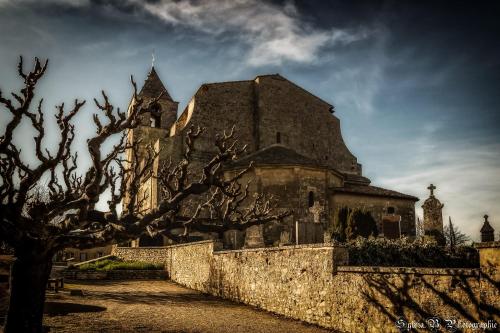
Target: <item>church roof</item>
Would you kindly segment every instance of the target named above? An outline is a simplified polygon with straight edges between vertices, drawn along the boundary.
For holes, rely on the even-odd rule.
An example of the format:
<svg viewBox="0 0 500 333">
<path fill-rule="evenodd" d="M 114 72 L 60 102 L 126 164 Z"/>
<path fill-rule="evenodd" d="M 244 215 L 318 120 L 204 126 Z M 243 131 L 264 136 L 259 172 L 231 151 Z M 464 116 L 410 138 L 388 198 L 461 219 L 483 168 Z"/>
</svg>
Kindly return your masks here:
<svg viewBox="0 0 500 333">
<path fill-rule="evenodd" d="M 354 184 L 363 185 L 368 185 L 372 182 L 368 178 L 361 175 L 351 174 L 347 173 L 345 173 L 343 174 L 345 182 Z"/>
<path fill-rule="evenodd" d="M 488 221 L 485 221 L 480 231 L 482 233 L 494 232 L 494 230 L 492 226 L 490 225 Z"/>
<path fill-rule="evenodd" d="M 343 193 L 357 194 L 361 195 L 378 196 L 387 197 L 417 201 L 420 199 L 416 197 L 395 191 L 369 185 L 360 185 L 350 184 L 346 183 L 344 187 L 337 187 L 333 188 L 334 192 Z"/>
<path fill-rule="evenodd" d="M 230 167 L 243 167 L 248 166 L 251 161 L 253 161 L 255 165 L 301 165 L 317 167 L 324 167 L 314 160 L 300 154 L 288 147 L 278 144 L 274 144 L 260 150 L 245 156 L 237 160 L 230 165 Z"/>
<path fill-rule="evenodd" d="M 162 82 L 154 68 L 152 67 L 139 94 L 140 96 L 147 97 L 157 97 L 163 92 L 162 98 L 165 98 L 172 101 L 172 99 Z"/>
</svg>

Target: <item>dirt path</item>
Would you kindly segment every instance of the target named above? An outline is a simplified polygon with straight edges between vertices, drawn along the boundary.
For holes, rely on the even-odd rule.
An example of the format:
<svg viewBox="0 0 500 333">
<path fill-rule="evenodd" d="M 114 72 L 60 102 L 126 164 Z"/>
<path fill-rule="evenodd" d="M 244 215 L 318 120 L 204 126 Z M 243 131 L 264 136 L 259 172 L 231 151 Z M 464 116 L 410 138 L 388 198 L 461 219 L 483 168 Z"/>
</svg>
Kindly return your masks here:
<svg viewBox="0 0 500 333">
<path fill-rule="evenodd" d="M 115 282 L 95 282 L 83 284 L 69 284 L 65 287 L 71 290 L 83 290 L 84 296 L 70 296 L 68 291 L 48 295 L 47 306 L 44 324 L 50 327 L 50 332 L 70 333 L 119 332 L 162 332 L 166 333 L 183 332 L 223 333 L 256 332 L 288 333 L 292 332 L 309 333 L 330 332 L 330 331 L 278 316 L 243 305 L 205 295 L 179 286 L 167 281 L 119 281 Z"/>
</svg>

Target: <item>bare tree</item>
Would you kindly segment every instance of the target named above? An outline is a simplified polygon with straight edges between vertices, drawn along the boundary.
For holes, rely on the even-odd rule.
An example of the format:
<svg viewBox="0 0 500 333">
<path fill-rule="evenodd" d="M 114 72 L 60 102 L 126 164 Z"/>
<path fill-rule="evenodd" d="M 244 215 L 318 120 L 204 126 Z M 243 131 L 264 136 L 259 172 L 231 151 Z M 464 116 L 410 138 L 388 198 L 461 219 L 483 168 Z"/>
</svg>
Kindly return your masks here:
<svg viewBox="0 0 500 333">
<path fill-rule="evenodd" d="M 460 246 L 464 245 L 470 241 L 470 238 L 459 230 L 457 226 L 454 226 L 456 225 L 452 223 L 451 217 L 449 217 L 449 224 L 445 226 L 444 227 L 444 235 L 446 239 L 446 245 L 448 245 L 449 246 L 451 251 L 455 250 L 456 246 Z"/>
<path fill-rule="evenodd" d="M 106 94 L 102 91 L 102 102 L 94 100 L 98 112 L 93 118 L 97 133 L 86 141 L 91 164 L 85 173 L 78 172 L 78 155 L 72 148 L 76 126 L 71 122 L 84 105 L 84 101 L 76 100 L 68 111 L 63 103 L 57 107 L 56 120 L 61 134 L 54 153 L 44 148 L 42 143 L 46 131 L 41 99 L 37 104 L 35 113 L 31 110 L 37 84 L 47 70 L 47 64 L 35 59 L 34 67 L 29 73 L 24 72 L 21 57 L 17 70 L 25 85 L 19 93 L 11 93 L 13 100 L 0 94 L 0 103 L 11 115 L 0 138 L 0 240 L 15 250 L 16 261 L 13 266 L 10 304 L 4 332 L 41 332 L 46 283 L 51 270 L 53 254 L 67 247 L 87 248 L 134 239 L 147 230 L 152 233 L 159 232 L 175 237 L 171 230 L 180 227 L 190 230 L 216 230 L 243 229 L 249 226 L 283 218 L 288 212 L 272 215 L 272 204 L 264 196 L 257 196 L 242 213 L 234 212 L 223 216 L 213 215 L 202 219 L 201 208 L 218 207 L 219 201 L 213 196 L 222 194 L 227 202 L 235 203 L 245 196 L 237 182 L 245 171 L 229 179 L 225 178 L 223 170 L 225 164 L 237 158 L 244 148 L 239 148 L 231 133 L 218 136 L 216 140 L 217 153 L 202 167 L 199 175 L 190 175 L 188 170 L 194 141 L 203 130 L 191 128 L 186 135 L 186 153 L 178 165 L 166 165 L 158 175 L 152 175 L 152 164 L 159 153 L 149 148 L 145 157 L 135 154 L 132 163 L 123 163 L 123 154 L 128 148 L 135 152 L 136 144 L 126 142 L 126 131 L 138 126 L 140 115 L 149 111 L 161 96 L 146 104 L 138 94 L 135 82 L 131 79 L 133 90 L 133 101 L 127 114 L 113 107 Z M 33 167 L 24 160 L 12 140 L 24 118 L 31 124 L 35 132 L 34 153 L 38 161 Z M 147 176 L 156 176 L 161 181 L 163 196 L 157 207 L 141 208 L 145 197 L 140 197 L 140 183 Z M 179 219 L 180 206 L 190 197 L 209 193 L 209 200 L 189 218 Z M 106 190 L 112 191 L 108 211 L 96 210 L 96 205 Z M 108 153 L 104 153 L 103 145 L 117 135 L 122 137 Z M 48 178 L 46 197 L 42 198 L 36 192 L 44 177 Z M 118 207 L 127 192 L 128 197 L 120 214 Z"/>
</svg>

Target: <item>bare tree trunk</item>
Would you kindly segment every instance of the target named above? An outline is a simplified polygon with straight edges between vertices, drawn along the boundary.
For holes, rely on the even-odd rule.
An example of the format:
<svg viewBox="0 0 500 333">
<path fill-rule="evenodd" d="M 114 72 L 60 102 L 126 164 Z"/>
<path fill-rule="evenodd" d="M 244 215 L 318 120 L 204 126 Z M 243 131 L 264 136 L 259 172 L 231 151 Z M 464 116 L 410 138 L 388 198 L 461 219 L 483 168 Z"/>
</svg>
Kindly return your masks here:
<svg viewBox="0 0 500 333">
<path fill-rule="evenodd" d="M 46 286 L 52 266 L 52 261 L 50 255 L 40 255 L 35 252 L 29 253 L 25 253 L 20 255 L 16 253 L 17 259 L 13 265 L 12 274 L 12 282 L 9 308 L 6 322 L 4 330 L 5 333 L 40 333 L 44 331 L 42 325 Z"/>
</svg>

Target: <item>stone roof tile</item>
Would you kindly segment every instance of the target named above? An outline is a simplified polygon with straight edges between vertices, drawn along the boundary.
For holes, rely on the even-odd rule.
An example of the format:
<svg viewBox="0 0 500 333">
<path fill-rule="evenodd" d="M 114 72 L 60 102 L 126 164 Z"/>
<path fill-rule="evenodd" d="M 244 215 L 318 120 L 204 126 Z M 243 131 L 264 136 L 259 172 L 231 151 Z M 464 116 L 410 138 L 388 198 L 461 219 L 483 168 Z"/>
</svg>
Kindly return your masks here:
<svg viewBox="0 0 500 333">
<path fill-rule="evenodd" d="M 396 198 L 403 199 L 407 199 L 416 201 L 420 200 L 416 197 L 395 191 L 369 185 L 361 185 L 347 184 L 343 187 L 337 187 L 333 188 L 334 192 L 341 193 L 347 193 L 364 195 L 379 196 Z"/>
<path fill-rule="evenodd" d="M 255 165 L 302 165 L 318 167 L 325 167 L 314 160 L 300 154 L 288 147 L 278 144 L 274 144 L 255 152 L 241 158 L 230 164 L 230 167 L 246 167 L 252 160 Z"/>
</svg>

